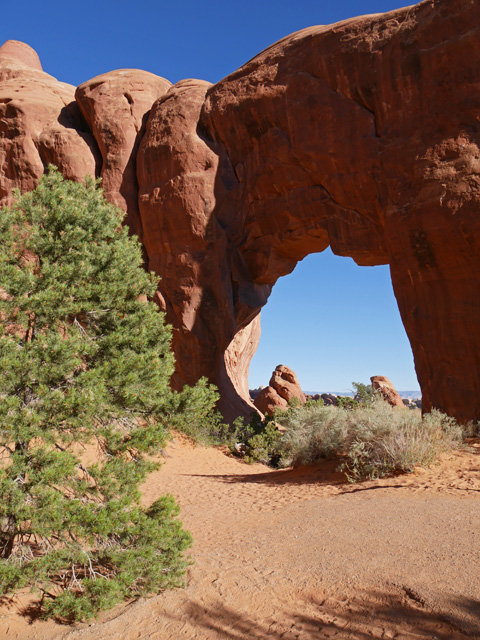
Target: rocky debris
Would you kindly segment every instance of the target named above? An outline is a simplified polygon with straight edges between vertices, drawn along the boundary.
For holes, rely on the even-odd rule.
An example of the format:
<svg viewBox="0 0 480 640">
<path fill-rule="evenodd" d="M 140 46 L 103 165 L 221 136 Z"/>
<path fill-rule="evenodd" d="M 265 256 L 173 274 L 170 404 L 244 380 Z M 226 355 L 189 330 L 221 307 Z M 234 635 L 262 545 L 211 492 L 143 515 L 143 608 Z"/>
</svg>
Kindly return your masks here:
<svg viewBox="0 0 480 640">
<path fill-rule="evenodd" d="M 405 403 L 395 389 L 394 385 L 387 377 L 381 376 L 373 376 L 370 378 L 372 386 L 374 390 L 380 392 L 383 397 L 390 405 L 398 407 L 405 408 Z"/>
<path fill-rule="evenodd" d="M 76 93 L 88 125 L 73 97 L 73 88 L 45 74 L 35 53 L 26 45 L 10 41 L 0 48 L 0 200 L 8 202 L 13 188 L 32 190 L 48 162 L 54 162 L 68 178 L 80 179 L 87 174 L 104 175 L 110 199 L 123 205 L 141 233 L 150 268 L 161 277 L 157 299 L 173 328 L 173 344 L 177 365 L 174 381 L 176 388 L 206 376 L 220 388 L 222 411 L 228 420 L 251 412 L 246 374 L 259 332 L 259 314 L 278 278 L 291 272 L 299 260 L 330 245 L 336 255 L 350 256 L 360 265 L 389 264 L 395 295 L 413 351 L 425 412 L 433 406 L 463 421 L 480 420 L 480 307 L 477 303 L 480 277 L 480 149 L 478 115 L 480 108 L 480 3 L 469 0 L 423 1 L 411 7 L 301 30 L 274 44 L 215 85 L 197 80 L 184 80 L 171 87 L 149 107 L 162 80 L 144 80 L 153 92 L 143 104 L 133 74 L 116 72 L 102 76 L 103 88 L 90 81 Z M 118 105 L 120 129 L 112 115 Z M 138 179 L 138 220 L 135 200 Z"/>
</svg>

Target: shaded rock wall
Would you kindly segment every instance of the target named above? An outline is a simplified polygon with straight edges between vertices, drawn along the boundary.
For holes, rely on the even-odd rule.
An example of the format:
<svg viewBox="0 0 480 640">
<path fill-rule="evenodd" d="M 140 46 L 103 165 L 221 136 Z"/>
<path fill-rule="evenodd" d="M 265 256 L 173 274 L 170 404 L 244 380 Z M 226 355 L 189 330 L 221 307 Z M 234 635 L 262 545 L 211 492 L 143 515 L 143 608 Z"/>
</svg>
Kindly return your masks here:
<svg viewBox="0 0 480 640">
<path fill-rule="evenodd" d="M 222 390 L 222 408 L 227 418 L 251 411 L 246 381 L 248 363 L 259 337 L 258 316 L 278 278 L 292 271 L 299 259 L 330 246 L 336 254 L 350 256 L 360 265 L 390 264 L 395 295 L 412 347 L 426 411 L 433 405 L 461 419 L 480 419 L 480 310 L 479 205 L 480 173 L 480 4 L 474 0 L 426 0 L 413 7 L 300 31 L 273 45 L 216 85 L 187 79 L 171 87 L 167 81 L 143 72 L 123 70 L 103 75 L 80 86 L 73 103 L 73 89 L 42 72 L 34 55 L 17 42 L 0 47 L 0 196 L 6 201 L 13 187 L 32 188 L 49 160 L 59 165 L 67 176 L 77 179 L 88 173 L 102 174 L 108 197 L 129 212 L 128 221 L 143 240 L 150 267 L 162 277 L 157 298 L 174 328 L 177 387 L 206 375 Z"/>
</svg>

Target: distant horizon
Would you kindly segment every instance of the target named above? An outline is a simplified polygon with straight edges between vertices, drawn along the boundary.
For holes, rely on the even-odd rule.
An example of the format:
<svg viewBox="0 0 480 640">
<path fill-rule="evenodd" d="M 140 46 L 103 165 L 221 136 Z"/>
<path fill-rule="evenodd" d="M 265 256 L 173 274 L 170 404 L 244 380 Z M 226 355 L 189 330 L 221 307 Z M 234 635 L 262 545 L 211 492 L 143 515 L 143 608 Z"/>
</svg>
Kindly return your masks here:
<svg viewBox="0 0 480 640">
<path fill-rule="evenodd" d="M 330 394 L 338 396 L 353 396 L 354 392 L 350 389 L 342 390 L 343 391 L 335 390 L 322 390 L 318 391 L 306 390 L 302 389 L 303 393 L 309 396 L 326 394 Z M 406 390 L 396 389 L 397 393 L 403 398 L 421 398 L 422 394 L 420 389 Z M 257 387 L 255 388 L 250 388 L 249 391 L 255 391 L 261 387 Z M 262 385 L 265 387 L 269 385 Z"/>
</svg>

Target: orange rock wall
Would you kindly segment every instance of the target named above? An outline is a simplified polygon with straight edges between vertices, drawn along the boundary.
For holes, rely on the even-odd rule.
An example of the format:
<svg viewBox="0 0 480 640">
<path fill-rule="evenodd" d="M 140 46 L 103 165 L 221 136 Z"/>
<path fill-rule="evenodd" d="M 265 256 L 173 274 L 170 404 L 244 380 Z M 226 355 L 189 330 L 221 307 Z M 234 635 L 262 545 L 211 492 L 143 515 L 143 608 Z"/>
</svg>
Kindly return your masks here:
<svg viewBox="0 0 480 640">
<path fill-rule="evenodd" d="M 259 338 L 258 316 L 278 278 L 292 271 L 299 259 L 330 246 L 336 254 L 350 256 L 360 265 L 390 264 L 394 290 L 413 351 L 425 409 L 434 406 L 463 420 L 480 419 L 480 295 L 479 209 L 480 195 L 480 4 L 474 0 L 426 0 L 418 5 L 386 14 L 357 18 L 325 27 L 313 27 L 288 36 L 215 85 L 188 79 L 171 86 L 166 80 L 141 71 L 119 70 L 84 83 L 76 92 L 42 72 L 38 58 L 24 44 L 8 42 L 0 50 L 0 198 L 7 201 L 14 186 L 31 190 L 48 162 L 55 162 L 69 178 L 79 179 L 89 172 L 103 177 L 107 196 L 128 212 L 128 222 L 143 241 L 149 266 L 162 277 L 157 298 L 174 328 L 174 348 L 177 360 L 175 384 L 191 383 L 204 374 L 221 387 L 223 412 L 227 418 L 252 410 L 247 391 L 248 364 Z"/>
</svg>

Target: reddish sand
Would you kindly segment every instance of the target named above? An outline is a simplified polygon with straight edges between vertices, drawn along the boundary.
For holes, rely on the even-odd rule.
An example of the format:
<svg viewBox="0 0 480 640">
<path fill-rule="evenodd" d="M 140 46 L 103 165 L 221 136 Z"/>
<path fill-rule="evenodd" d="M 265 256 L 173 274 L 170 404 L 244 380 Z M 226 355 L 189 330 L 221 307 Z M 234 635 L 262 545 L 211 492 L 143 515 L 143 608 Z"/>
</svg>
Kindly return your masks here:
<svg viewBox="0 0 480 640">
<path fill-rule="evenodd" d="M 137 640 L 248 640 L 286 640 L 395 638 L 399 640 L 480 638 L 480 442 L 474 443 L 474 451 L 454 453 L 433 468 L 394 478 L 349 485 L 330 462 L 298 470 L 272 471 L 261 465 L 248 465 L 215 449 L 198 448 L 178 438 L 167 448 L 167 457 L 161 470 L 151 476 L 143 491 L 147 503 L 166 491 L 174 494 L 182 505 L 181 518 L 195 538 L 187 588 L 120 606 L 93 623 L 62 626 L 52 622 L 30 621 L 21 611 L 28 599 L 5 600 L 0 613 L 0 640 Z"/>
</svg>

